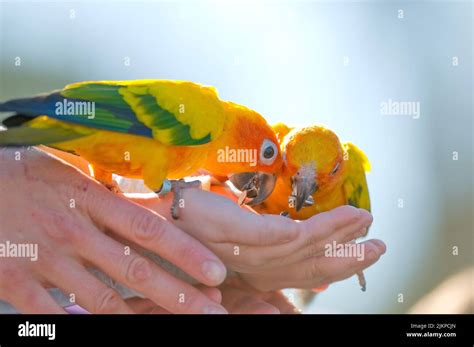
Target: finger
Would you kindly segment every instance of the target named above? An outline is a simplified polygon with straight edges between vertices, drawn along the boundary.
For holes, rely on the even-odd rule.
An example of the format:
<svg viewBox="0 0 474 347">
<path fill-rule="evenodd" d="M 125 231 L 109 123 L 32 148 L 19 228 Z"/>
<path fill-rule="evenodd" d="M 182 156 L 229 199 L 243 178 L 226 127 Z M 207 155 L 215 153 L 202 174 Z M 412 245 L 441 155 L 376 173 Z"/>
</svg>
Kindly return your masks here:
<svg viewBox="0 0 474 347">
<path fill-rule="evenodd" d="M 299 314 L 300 312 L 294 305 L 290 303 L 287 297 L 280 291 L 275 291 L 277 292 L 272 292 L 266 293 L 263 297 L 264 300 L 268 303 L 274 306 L 279 310 L 281 314 Z"/>
<path fill-rule="evenodd" d="M 218 194 L 227 198 L 231 200 L 236 203 L 238 202 L 238 198 L 230 189 L 225 186 L 220 186 L 212 185 L 211 188 L 211 192 Z M 242 207 L 247 207 L 247 205 L 243 205 Z"/>
<path fill-rule="evenodd" d="M 222 300 L 222 295 L 221 291 L 217 288 L 213 287 L 207 287 L 199 285 L 199 286 L 196 287 L 205 295 L 210 299 L 215 302 L 215 303 L 220 304 Z"/>
<path fill-rule="evenodd" d="M 110 313 L 119 314 L 117 313 L 129 314 L 134 312 L 127 305 L 118 292 L 106 285 L 90 273 L 80 264 L 67 259 L 53 260 L 43 260 L 48 262 L 48 270 L 45 276 L 48 281 L 62 290 L 62 291 L 90 313 L 97 313 L 101 314 Z"/>
<path fill-rule="evenodd" d="M 304 262 L 299 272 L 300 276 L 300 284 L 299 288 L 305 288 L 310 289 L 318 286 L 335 282 L 348 278 L 374 264 L 386 250 L 385 244 L 379 240 L 371 240 L 358 244 L 364 247 L 361 259 L 355 256 L 345 257 L 327 257 L 323 256 L 310 259 Z"/>
<path fill-rule="evenodd" d="M 152 300 L 147 299 L 143 299 L 135 297 L 136 298 L 131 298 L 126 300 L 127 304 L 133 309 L 135 313 L 140 314 L 170 314 L 170 312 L 165 309 L 161 307 L 156 305 Z"/>
<path fill-rule="evenodd" d="M 326 290 L 329 286 L 329 284 L 324 284 L 315 288 L 312 288 L 312 291 L 316 293 L 320 293 Z"/>
<path fill-rule="evenodd" d="M 225 279 L 226 269 L 223 263 L 210 251 L 196 240 L 182 231 L 159 215 L 150 210 L 140 206 L 123 198 L 107 192 L 107 194 L 101 194 L 103 201 L 96 204 L 90 212 L 97 221 L 122 237 L 131 241 L 157 254 L 171 262 L 200 282 L 210 286 L 218 285 Z"/>
<path fill-rule="evenodd" d="M 50 295 L 47 290 L 42 287 L 40 283 L 33 279 L 24 278 L 19 282 L 13 282 L 20 285 L 14 287 L 11 291 L 7 292 L 6 295 L 2 295 L 5 299 L 8 302 L 16 308 L 20 312 L 26 314 L 64 314 L 66 313 L 61 306 L 56 303 Z"/>
<path fill-rule="evenodd" d="M 132 298 L 126 300 L 128 305 L 130 305 L 135 312 L 135 313 L 140 314 L 170 314 L 172 313 L 163 308 L 157 305 L 152 301 L 148 299 Z"/>
<path fill-rule="evenodd" d="M 123 245 L 101 233 L 92 233 L 88 238 L 87 246 L 80 249 L 80 254 L 118 282 L 140 293 L 168 311 L 175 313 L 227 313 L 224 309 L 194 287 L 178 279 L 132 250 L 126 250 Z"/>
<path fill-rule="evenodd" d="M 186 230 L 189 228 L 194 228 L 198 225 L 205 229 L 222 231 L 221 240 L 218 242 L 232 242 L 244 245 L 273 245 L 288 242 L 294 239 L 298 236 L 299 232 L 295 222 L 287 218 L 276 216 L 262 216 L 241 208 L 236 204 L 228 199 L 213 193 L 194 189 L 183 190 L 183 198 L 186 202 L 186 207 L 182 209 L 181 218 L 173 223 Z M 143 202 L 148 206 L 157 209 L 167 217 L 170 203 L 168 198 L 157 203 Z"/>
<path fill-rule="evenodd" d="M 89 314 L 89 312 L 80 306 L 78 305 L 72 305 L 64 307 L 65 311 L 69 314 Z"/>
<path fill-rule="evenodd" d="M 158 306 L 156 306 L 156 307 L 152 309 L 149 313 L 150 314 L 170 314 L 172 313 L 163 308 Z"/>
<path fill-rule="evenodd" d="M 264 301 L 257 296 L 249 294 L 244 291 L 239 289 L 225 286 L 222 290 L 223 294 L 223 305 L 228 309 L 231 314 L 279 314 L 280 312 L 278 308 Z"/>
<path fill-rule="evenodd" d="M 355 208 L 351 206 L 343 206 L 330 211 L 319 214 L 307 220 L 299 222 L 298 225 L 302 230 L 298 239 L 291 242 L 270 247 L 247 247 L 247 253 L 260 254 L 265 258 L 265 268 L 268 268 L 296 263 L 308 258 L 320 255 L 324 252 L 326 246 L 334 242 L 339 243 L 344 243 L 365 235 L 367 227 L 371 224 L 373 219 L 371 214 L 364 210 Z M 281 217 L 282 218 L 292 222 L 289 218 Z M 275 219 L 279 224 L 281 221 Z"/>
<path fill-rule="evenodd" d="M 368 211 L 350 206 L 346 206 L 340 206 L 332 210 L 318 214 L 302 222 L 303 226 L 306 231 L 310 232 L 313 230 L 319 230 L 318 237 L 320 239 L 328 238 L 335 230 L 344 229 L 358 223 L 369 225 L 373 219 L 371 215 Z"/>
<path fill-rule="evenodd" d="M 144 314 L 151 313 L 155 314 L 166 313 L 170 313 L 162 308 L 156 305 L 153 301 L 149 299 L 145 299 L 137 297 L 133 297 L 125 300 L 127 304 L 135 313 Z M 201 291 L 212 300 L 217 303 L 220 303 L 222 298 L 221 293 L 217 288 L 198 286 Z"/>
<path fill-rule="evenodd" d="M 37 147 L 46 152 L 48 152 L 52 154 L 57 157 L 58 157 L 74 166 L 82 171 L 87 174 L 89 174 L 89 164 L 86 160 L 81 157 L 77 155 L 71 154 L 71 153 L 55 149 L 54 148 L 41 145 Z"/>
<path fill-rule="evenodd" d="M 217 304 L 221 304 L 222 297 L 221 293 L 217 288 L 207 287 L 202 287 L 204 288 L 200 288 L 201 292 L 205 295 L 211 300 L 217 303 Z M 169 314 L 170 312 L 166 310 L 155 305 L 155 307 L 148 313 L 155 314 Z"/>
<path fill-rule="evenodd" d="M 340 211 L 331 215 L 326 215 L 318 226 L 315 225 L 313 230 L 310 224 L 306 225 L 307 233 L 306 233 L 308 245 L 302 253 L 307 258 L 320 255 L 323 253 L 328 245 L 346 243 L 366 235 L 368 227 L 370 226 L 373 220 L 372 215 L 365 210 L 359 209 L 360 214 L 357 217 L 352 213 L 356 211 L 345 210 L 342 214 L 345 214 L 345 220 L 348 224 L 339 222 L 334 218 L 339 218 Z M 298 261 L 305 258 L 299 258 L 293 257 L 292 261 Z M 294 256 L 299 255 L 295 251 Z"/>
<path fill-rule="evenodd" d="M 150 313 L 153 309 L 157 307 L 157 305 L 151 300 L 137 297 L 133 297 L 125 300 L 126 303 L 135 313 L 140 314 L 145 314 Z"/>
<path fill-rule="evenodd" d="M 275 270 L 268 270 L 263 274 L 257 277 L 252 275 L 252 282 L 255 287 L 266 291 L 287 288 L 303 288 L 310 289 L 347 278 L 375 263 L 386 250 L 385 244 L 379 240 L 370 240 L 363 243 L 363 259 L 359 260 L 355 257 L 325 257 L 324 255 L 307 259 L 303 261 L 285 267 L 281 267 Z M 285 276 L 280 276 L 283 272 Z"/>
<path fill-rule="evenodd" d="M 234 231 L 233 236 L 234 240 L 245 245 L 256 246 L 271 246 L 273 247 L 286 244 L 296 239 L 300 234 L 300 229 L 297 222 L 285 217 L 277 215 L 260 215 L 242 210 L 241 208 L 241 212 L 245 217 L 246 223 L 242 225 L 242 229 L 236 228 L 230 229 Z M 234 223 L 238 223 L 237 219 Z"/>
<path fill-rule="evenodd" d="M 355 222 L 338 229 L 336 233 L 342 234 L 341 243 L 348 242 L 353 240 L 367 235 L 367 232 L 371 225 L 373 221 L 373 216 L 367 211 L 361 208 L 361 213 L 360 218 Z M 330 237 L 327 238 L 330 239 Z"/>
</svg>

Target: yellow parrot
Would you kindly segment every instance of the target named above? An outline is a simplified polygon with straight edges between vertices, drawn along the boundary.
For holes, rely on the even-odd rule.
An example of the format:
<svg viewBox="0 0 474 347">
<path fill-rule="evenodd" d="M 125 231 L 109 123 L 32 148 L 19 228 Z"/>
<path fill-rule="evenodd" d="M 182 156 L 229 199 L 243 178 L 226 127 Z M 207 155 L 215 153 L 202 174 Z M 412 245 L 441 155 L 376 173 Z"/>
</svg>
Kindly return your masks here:
<svg viewBox="0 0 474 347">
<path fill-rule="evenodd" d="M 284 162 L 273 191 L 269 197 L 262 203 L 253 207 L 259 213 L 277 214 L 283 212 L 294 219 L 301 220 L 342 205 L 350 205 L 371 211 L 369 192 L 365 173 L 370 171 L 370 163 L 364 152 L 355 145 L 349 142 L 341 143 L 335 133 L 322 126 L 312 126 L 301 128 L 292 128 L 282 123 L 277 123 L 273 127 L 280 144 Z M 359 273 L 359 281 L 364 292 L 366 283 L 363 274 Z"/>
<path fill-rule="evenodd" d="M 246 185 L 254 199 L 249 203 L 254 204 L 262 202 L 273 190 L 276 178 L 274 173 L 279 171 L 282 164 L 280 148 L 276 137 L 272 129 L 260 114 L 243 106 L 231 102 L 220 100 L 215 88 L 185 81 L 159 80 L 136 80 L 132 81 L 96 81 L 75 83 L 53 92 L 32 97 L 7 101 L 0 104 L 0 112 L 14 112 L 2 123 L 7 127 L 7 131 L 0 131 L 0 146 L 46 145 L 57 149 L 74 153 L 86 159 L 93 166 L 95 177 L 104 183 L 112 183 L 112 173 L 131 178 L 141 178 L 150 189 L 162 195 L 172 190 L 175 194 L 172 210 L 173 217 L 177 219 L 177 203 L 180 197 L 179 190 L 191 182 L 167 180 L 184 178 L 202 169 L 221 176 L 228 176 L 240 181 L 247 179 Z"/>
<path fill-rule="evenodd" d="M 330 210 L 338 206 L 347 204 L 370 211 L 370 199 L 365 173 L 370 171 L 370 164 L 365 154 L 355 145 L 349 142 L 341 144 L 337 136 L 330 130 L 321 126 L 314 126 L 293 129 L 280 122 L 272 127 L 280 141 L 284 159 L 284 163 L 273 192 L 264 202 L 253 208 L 266 213 L 279 213 L 286 210 L 293 219 L 306 219 L 318 213 Z"/>
</svg>

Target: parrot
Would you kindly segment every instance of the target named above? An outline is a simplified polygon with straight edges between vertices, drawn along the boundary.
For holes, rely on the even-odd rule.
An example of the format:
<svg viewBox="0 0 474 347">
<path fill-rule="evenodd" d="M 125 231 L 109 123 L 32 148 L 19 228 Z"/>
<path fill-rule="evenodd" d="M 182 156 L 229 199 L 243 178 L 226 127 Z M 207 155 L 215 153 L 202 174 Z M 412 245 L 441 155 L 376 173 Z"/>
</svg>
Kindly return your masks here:
<svg viewBox="0 0 474 347">
<path fill-rule="evenodd" d="M 323 126 L 316 125 L 298 128 L 290 127 L 283 123 L 277 123 L 272 127 L 280 143 L 284 163 L 277 177 L 277 181 L 273 191 L 267 199 L 258 205 L 251 207 L 259 213 L 287 215 L 293 219 L 300 220 L 307 219 L 316 214 L 327 211 L 342 205 L 349 205 L 371 211 L 370 198 L 366 177 L 366 173 L 371 171 L 371 164 L 364 152 L 351 142 L 341 143 L 337 135 L 332 131 Z M 361 271 L 358 275 L 362 291 L 366 290 L 366 281 Z"/>
<path fill-rule="evenodd" d="M 273 128 L 280 142 L 284 162 L 273 191 L 268 198 L 254 209 L 268 213 L 277 213 L 288 210 L 289 215 L 294 219 L 306 219 L 318 213 L 346 204 L 365 209 L 370 212 L 371 208 L 366 173 L 371 171 L 370 163 L 364 152 L 351 142 L 346 142 L 341 144 L 336 134 L 323 126 L 312 126 L 300 128 L 291 128 L 281 123 L 277 123 Z"/>
<path fill-rule="evenodd" d="M 162 80 L 107 81 L 89 81 L 70 84 L 59 90 L 34 96 L 0 102 L 0 112 L 14 113 L 3 121 L 6 130 L 0 132 L 0 146 L 28 146 L 43 145 L 79 155 L 89 162 L 96 179 L 108 186 L 112 183 L 112 173 L 125 177 L 143 179 L 146 186 L 159 195 L 164 195 L 172 191 L 174 195 L 171 211 L 173 218 L 177 219 L 181 188 L 192 186 L 199 182 L 186 182 L 182 179 L 199 170 L 209 171 L 217 175 L 245 182 L 252 198 L 249 204 L 260 204 L 272 191 L 282 163 L 280 147 L 274 131 L 260 114 L 244 106 L 220 99 L 215 88 L 188 81 Z M 244 160 L 238 156 L 243 151 L 251 152 L 254 161 Z M 231 154 L 223 156 L 223 151 Z"/>
</svg>

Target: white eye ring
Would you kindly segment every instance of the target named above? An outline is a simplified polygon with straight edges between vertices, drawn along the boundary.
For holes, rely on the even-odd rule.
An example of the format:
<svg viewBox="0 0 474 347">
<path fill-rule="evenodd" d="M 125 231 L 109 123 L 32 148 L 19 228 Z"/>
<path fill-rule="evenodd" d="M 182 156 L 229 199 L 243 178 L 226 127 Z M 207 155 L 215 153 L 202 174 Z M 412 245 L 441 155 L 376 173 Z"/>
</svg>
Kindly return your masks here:
<svg viewBox="0 0 474 347">
<path fill-rule="evenodd" d="M 262 144 L 260 151 L 260 160 L 263 164 L 267 165 L 271 165 L 275 160 L 277 156 L 278 152 L 278 147 L 271 141 L 267 139 L 265 139 Z"/>
</svg>

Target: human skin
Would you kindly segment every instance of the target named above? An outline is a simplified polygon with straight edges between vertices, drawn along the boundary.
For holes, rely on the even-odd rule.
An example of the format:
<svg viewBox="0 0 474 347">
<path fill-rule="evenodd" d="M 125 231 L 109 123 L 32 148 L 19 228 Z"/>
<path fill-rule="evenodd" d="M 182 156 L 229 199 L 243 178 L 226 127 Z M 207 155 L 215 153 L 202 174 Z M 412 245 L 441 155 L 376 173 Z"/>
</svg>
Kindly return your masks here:
<svg viewBox="0 0 474 347">
<path fill-rule="evenodd" d="M 26 152 L 24 159 L 31 153 L 33 160 L 21 160 L 22 165 L 11 165 L 11 150 L 3 149 L 0 158 L 8 169 L 0 177 L 0 190 L 6 198 L 14 185 L 17 204 L 1 206 L 5 215 L 2 220 L 27 222 L 28 228 L 22 229 L 22 236 L 30 230 L 30 215 L 23 215 L 25 201 L 21 201 L 21 196 L 28 197 L 28 211 L 35 211 L 35 202 L 43 213 L 35 225 L 40 231 L 29 236 L 47 244 L 41 252 L 43 260 L 35 264 L 30 264 L 13 259 L 2 261 L 0 265 L 0 276 L 13 277 L 1 282 L 0 297 L 12 303 L 22 312 L 64 312 L 48 296 L 43 287 L 51 285 L 76 294 L 78 303 L 91 312 L 136 312 L 115 293 L 86 272 L 84 267 L 92 264 L 101 268 L 112 277 L 151 298 L 147 301 L 167 312 L 202 312 L 206 306 L 218 311 L 217 300 L 209 300 L 209 291 L 224 297 L 225 306 L 234 311 L 239 311 L 232 303 L 239 302 L 240 311 L 247 313 L 263 311 L 290 311 L 292 306 L 277 307 L 263 301 L 283 302 L 277 300 L 279 293 L 258 293 L 247 288 L 226 285 L 221 286 L 222 294 L 214 288 L 195 289 L 168 275 L 159 276 L 161 282 L 171 281 L 175 286 L 181 286 L 191 305 L 176 304 L 176 296 L 160 297 L 150 289 L 139 288 L 124 277 L 131 270 L 112 270 L 107 267 L 133 263 L 146 264 L 137 267 L 145 268 L 146 278 L 138 282 L 149 282 L 158 269 L 132 252 L 132 258 L 140 260 L 134 262 L 126 261 L 119 262 L 117 256 L 123 256 L 123 244 L 113 242 L 128 240 L 130 245 L 149 249 L 173 262 L 203 283 L 215 285 L 198 273 L 196 264 L 202 264 L 198 255 L 203 253 L 211 257 L 208 250 L 187 240 L 189 247 L 175 258 L 174 245 L 180 241 L 182 232 L 154 214 L 169 233 L 168 249 L 136 239 L 136 233 L 126 228 L 135 214 L 150 214 L 105 189 L 75 168 L 35 150 Z M 240 208 L 224 198 L 210 193 L 192 189 L 185 191 L 185 214 L 177 223 L 186 227 L 186 232 L 198 238 L 221 257 L 229 268 L 242 271 L 241 277 L 258 290 L 271 291 L 286 287 L 311 287 L 349 276 L 375 262 L 385 250 L 383 243 L 375 240 L 366 249 L 373 250 L 374 257 L 366 257 L 367 261 L 352 264 L 351 259 L 346 262 L 329 262 L 315 266 L 312 257 L 320 252 L 320 245 L 329 234 L 342 242 L 355 238 L 372 220 L 368 213 L 348 207 L 341 208 L 342 212 L 326 216 L 327 224 L 314 223 L 308 227 L 295 226 L 300 224 L 278 216 L 262 217 Z M 80 216 L 73 214 L 75 220 L 65 225 L 54 209 L 47 208 L 60 201 L 77 194 L 88 207 Z M 169 218 L 169 197 L 161 200 L 155 197 L 135 196 L 133 200 Z M 100 249 L 84 251 L 84 243 L 93 233 L 95 242 L 87 241 L 94 245 L 101 244 Z M 41 226 L 45 221 L 57 224 L 55 229 L 66 228 L 52 233 Z M 114 261 L 104 262 L 103 254 L 114 254 Z M 78 161 L 75 165 L 86 171 L 86 163 Z M 285 268 L 285 283 L 283 287 L 280 269 Z M 74 191 L 87 186 L 87 195 Z M 38 181 L 42 187 L 37 193 L 38 201 L 34 199 Z M 48 204 L 48 193 L 53 197 L 54 204 Z M 103 229 L 107 229 L 107 235 L 97 236 Z M 86 289 L 80 294 L 75 290 L 81 286 Z M 240 249 L 239 256 L 235 256 L 235 245 Z M 11 241 L 16 239 L 14 234 L 7 235 Z M 45 184 L 50 188 L 47 192 L 43 189 Z M 116 249 L 107 251 L 107 245 Z M 331 269 L 332 277 L 325 275 Z M 84 195 L 94 196 L 86 200 Z M 20 283 L 22 290 L 16 290 Z M 13 214 L 20 218 L 10 218 Z M 61 196 L 66 191 L 68 196 Z M 114 240 L 106 238 L 110 235 Z"/>
<path fill-rule="evenodd" d="M 222 294 L 215 288 L 196 288 L 173 277 L 134 251 L 135 246 L 149 250 L 170 261 L 202 283 L 211 286 L 219 285 L 224 279 L 226 274 L 225 267 L 208 249 L 157 214 L 109 191 L 78 169 L 37 149 L 0 149 L 0 164 L 2 168 L 0 174 L 0 217 L 2 224 L 0 231 L 0 242 L 37 244 L 39 248 L 39 260 L 34 262 L 26 258 L 2 258 L 0 262 L 0 298 L 10 303 L 22 313 L 65 313 L 46 292 L 47 287 L 58 287 L 68 294 L 74 294 L 77 303 L 91 313 L 130 313 L 135 311 L 112 289 L 107 287 L 85 269 L 94 265 L 114 279 L 143 294 L 155 305 L 168 312 L 187 313 L 226 313 L 225 309 L 209 296 L 209 292 Z M 267 242 L 277 244 L 287 238 L 287 231 L 283 230 L 263 231 L 269 237 Z M 184 293 L 185 302 L 177 300 Z M 127 254 L 125 249 L 130 245 L 132 250 Z"/>
<path fill-rule="evenodd" d="M 294 221 L 286 217 L 268 215 L 260 216 L 247 206 L 240 207 L 235 204 L 237 198 L 227 189 L 221 186 L 212 186 L 212 194 L 205 191 L 191 189 L 183 191 L 184 205 L 181 218 L 175 221 L 170 218 L 170 195 L 160 200 L 153 194 L 127 194 L 128 198 L 155 211 L 198 239 L 222 259 L 229 269 L 239 272 L 239 276 L 254 288 L 260 291 L 275 291 L 286 288 L 302 288 L 307 289 L 324 287 L 333 282 L 348 278 L 374 264 L 387 249 L 382 241 L 374 239 L 364 242 L 364 254 L 362 262 L 353 257 L 343 258 L 329 258 L 324 256 L 324 247 L 328 244 L 349 242 L 366 234 L 367 229 L 374 220 L 368 211 L 348 206 L 342 206 L 327 212 L 319 214 L 305 221 Z M 285 230 L 294 233 L 294 240 L 276 245 L 265 245 L 265 231 Z M 56 155 L 60 155 L 87 171 L 87 162 L 63 152 L 53 150 Z M 237 245 L 239 252 L 237 256 L 235 251 Z"/>
<path fill-rule="evenodd" d="M 277 215 L 259 215 L 239 206 L 229 199 L 210 192 L 191 189 L 183 192 L 184 207 L 180 213 L 181 219 L 172 222 L 200 241 L 215 253 L 226 265 L 231 270 L 238 272 L 240 277 L 254 288 L 261 291 L 274 291 L 286 288 L 300 288 L 309 289 L 318 287 L 348 278 L 374 264 L 386 250 L 385 243 L 376 239 L 365 241 L 363 259 L 359 261 L 356 257 L 332 258 L 324 257 L 325 245 L 334 243 L 345 243 L 364 236 L 373 219 L 369 212 L 349 206 L 343 206 L 314 216 L 304 221 L 296 221 Z M 127 197 L 161 214 L 166 218 L 170 218 L 169 214 L 170 198 L 158 199 L 152 195 L 141 194 L 133 195 Z M 287 242 L 272 245 L 268 244 L 270 235 L 261 234 L 261 230 L 272 231 L 284 229 L 289 233 Z M 235 251 L 238 246 L 238 255 Z"/>
<path fill-rule="evenodd" d="M 375 263 L 387 249 L 381 240 L 371 240 L 364 242 L 364 256 L 362 261 L 352 258 L 328 258 L 324 256 L 324 245 L 333 241 L 340 243 L 348 242 L 363 235 L 372 221 L 370 214 L 366 211 L 347 206 L 343 206 L 316 216 L 305 222 L 296 222 L 277 216 L 264 216 L 264 222 L 258 220 L 259 216 L 246 207 L 242 208 L 235 204 L 223 201 L 223 197 L 200 191 L 187 191 L 185 195 L 186 202 L 183 213 L 189 213 L 195 217 L 192 223 L 187 223 L 184 217 L 175 222 L 188 232 L 193 234 L 223 259 L 227 266 L 232 269 L 240 268 L 242 272 L 235 276 L 230 277 L 219 288 L 221 292 L 219 300 L 230 313 L 242 313 L 246 314 L 259 313 L 297 313 L 296 309 L 279 290 L 285 288 L 304 288 L 308 289 L 324 286 L 351 276 Z M 266 222 L 281 221 L 286 225 L 297 223 L 297 228 L 301 228 L 301 241 L 293 240 L 280 250 L 269 247 L 254 248 L 245 246 L 246 251 L 244 257 L 249 259 L 236 261 L 229 260 L 227 243 L 240 245 L 228 231 L 234 228 L 247 228 L 251 232 L 257 233 L 258 227 L 267 228 Z M 170 204 L 165 200 L 156 199 L 153 195 L 129 194 L 129 198 L 154 210 L 158 211 L 166 216 Z M 140 313 L 167 313 L 162 308 L 158 307 L 148 300 L 133 299 L 134 308 Z M 225 196 L 231 200 L 236 200 L 228 191 L 219 187 L 213 187 L 213 191 Z M 275 261 L 272 257 L 280 257 L 281 266 L 266 266 Z M 210 211 L 221 216 L 220 222 L 209 216 Z M 205 226 L 203 234 L 196 225 Z M 226 206 L 222 211 L 216 206 Z M 230 215 L 236 214 L 235 221 Z M 246 217 L 251 219 L 246 223 Z M 284 252 L 289 252 L 285 257 Z"/>
<path fill-rule="evenodd" d="M 368 211 L 348 206 L 342 206 L 330 211 L 322 213 L 302 222 L 297 222 L 278 216 L 259 216 L 248 206 L 238 207 L 235 203 L 238 199 L 228 190 L 221 186 L 212 186 L 212 191 L 222 196 L 197 190 L 184 191 L 184 207 L 181 213 L 189 213 L 193 218 L 182 218 L 174 223 L 201 241 L 217 254 L 231 270 L 238 271 L 241 278 L 254 288 L 263 291 L 274 291 L 286 288 L 302 288 L 307 289 L 325 287 L 330 283 L 350 277 L 375 263 L 386 250 L 386 246 L 382 241 L 374 239 L 364 242 L 364 255 L 362 261 L 353 258 L 328 258 L 324 256 L 324 246 L 335 241 L 339 243 L 349 242 L 364 235 L 374 219 Z M 276 247 L 251 247 L 244 242 L 250 238 L 262 235 L 261 230 L 267 230 L 275 227 L 282 228 L 283 224 L 288 230 L 297 229 L 298 236 L 295 240 Z M 154 194 L 127 194 L 128 198 L 159 213 L 169 219 L 170 196 L 159 200 Z M 87 170 L 86 162 L 63 152 L 56 151 L 55 154 L 61 155 Z M 235 235 L 245 235 L 243 244 Z M 239 246 L 239 256 L 235 256 L 235 246 Z"/>
<path fill-rule="evenodd" d="M 198 289 L 172 276 L 127 246 L 136 244 L 165 258 L 204 284 L 211 286 L 219 285 L 226 277 L 226 268 L 211 251 L 187 234 L 155 213 L 111 192 L 73 166 L 37 149 L 5 149 L 0 149 L 0 221 L 0 242 L 38 244 L 38 261 L 32 261 L 28 258 L 8 257 L 0 258 L 0 299 L 10 302 L 18 311 L 26 313 L 64 313 L 63 309 L 50 297 L 45 288 L 53 286 L 75 296 L 75 302 L 92 313 L 133 313 L 132 308 L 112 289 L 108 287 L 85 269 L 94 265 L 114 279 L 139 292 L 167 311 L 175 313 L 226 313 L 225 309 Z M 121 243 L 108 235 L 114 235 L 128 243 Z"/>
<path fill-rule="evenodd" d="M 289 301 L 281 291 L 261 292 L 255 289 L 236 277 L 226 279 L 225 283 L 218 288 L 199 287 L 206 295 L 217 303 L 221 303 L 231 314 L 295 314 L 300 313 L 298 309 L 292 304 Z M 147 314 L 167 314 L 169 312 L 158 306 L 148 299 L 132 298 L 126 301 L 136 313 Z"/>
<path fill-rule="evenodd" d="M 298 311 L 287 299 L 282 293 L 278 291 L 262 293 L 252 288 L 237 278 L 235 277 L 226 280 L 219 288 L 206 287 L 202 285 L 197 286 L 203 293 L 218 304 L 222 304 L 229 313 L 236 314 L 266 314 L 289 313 L 298 313 Z M 137 297 L 125 300 L 128 306 L 136 313 L 161 314 L 170 312 L 159 306 L 151 300 L 138 298 Z M 73 155 L 44 146 L 40 146 L 40 148 L 68 162 L 81 170 L 86 174 L 90 173 L 87 161 L 78 156 Z M 66 311 L 72 313 L 86 312 L 76 305 L 68 307 Z"/>
</svg>

